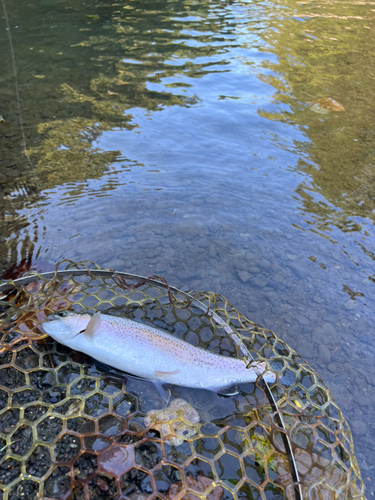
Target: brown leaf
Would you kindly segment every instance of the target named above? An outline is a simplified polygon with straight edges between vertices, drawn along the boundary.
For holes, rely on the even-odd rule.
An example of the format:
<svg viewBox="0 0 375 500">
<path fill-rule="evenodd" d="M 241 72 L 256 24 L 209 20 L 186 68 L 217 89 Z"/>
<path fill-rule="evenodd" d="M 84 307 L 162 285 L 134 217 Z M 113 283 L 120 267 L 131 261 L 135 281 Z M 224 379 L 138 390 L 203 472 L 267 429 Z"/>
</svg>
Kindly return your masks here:
<svg viewBox="0 0 375 500">
<path fill-rule="evenodd" d="M 97 485 L 99 489 L 105 492 L 109 491 L 109 487 L 108 485 L 103 479 L 99 478 L 98 478 L 96 482 Z"/>
<path fill-rule="evenodd" d="M 195 490 L 198 492 L 203 492 L 209 488 L 213 484 L 213 480 L 207 477 L 199 475 L 195 478 L 188 476 L 185 479 L 186 488 Z M 180 493 L 182 489 L 181 485 L 177 483 L 173 483 L 169 488 L 166 496 L 169 500 L 173 500 Z M 207 500 L 220 500 L 224 493 L 222 486 L 215 486 L 211 492 L 206 496 Z M 186 492 L 179 500 L 196 500 L 196 496 L 191 493 Z"/>
<path fill-rule="evenodd" d="M 311 110 L 321 114 L 327 114 L 330 112 L 344 112 L 345 108 L 338 102 L 333 99 L 328 97 L 329 98 L 321 98 L 311 103 L 309 103 Z"/>
<path fill-rule="evenodd" d="M 347 479 L 346 474 L 338 468 L 334 467 L 329 467 L 331 461 L 313 453 L 311 454 L 304 450 L 297 448 L 294 453 L 295 460 L 302 485 L 303 498 L 307 496 L 313 500 L 334 500 L 335 496 L 334 491 L 344 489 Z M 287 457 L 278 453 L 274 455 L 274 459 L 278 476 L 278 482 L 287 489 L 287 498 L 290 500 L 295 500 L 295 494 L 292 488 L 293 482 L 293 478 L 290 471 L 290 466 Z M 307 495 L 306 486 L 314 485 Z"/>
<path fill-rule="evenodd" d="M 111 446 L 100 451 L 98 455 L 99 469 L 105 472 L 115 475 L 119 477 L 123 474 L 135 464 L 135 457 L 134 450 L 132 446 L 123 446 L 120 444 L 115 444 Z"/>
</svg>

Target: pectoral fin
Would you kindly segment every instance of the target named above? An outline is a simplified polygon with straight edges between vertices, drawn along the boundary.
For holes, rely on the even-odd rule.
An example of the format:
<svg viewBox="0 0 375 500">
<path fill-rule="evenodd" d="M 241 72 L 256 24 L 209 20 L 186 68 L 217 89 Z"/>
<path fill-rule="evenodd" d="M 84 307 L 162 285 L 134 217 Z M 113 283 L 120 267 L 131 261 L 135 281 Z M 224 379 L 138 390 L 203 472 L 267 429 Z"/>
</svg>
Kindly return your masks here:
<svg viewBox="0 0 375 500">
<path fill-rule="evenodd" d="M 99 332 L 101 327 L 101 313 L 98 311 L 93 315 L 88 324 L 84 332 L 84 336 L 86 336 L 86 338 L 91 339 L 95 337 Z"/>
<path fill-rule="evenodd" d="M 174 375 L 180 373 L 180 371 L 181 370 L 177 369 L 173 371 L 154 371 L 154 375 L 158 377 L 166 377 L 170 375 Z"/>
</svg>

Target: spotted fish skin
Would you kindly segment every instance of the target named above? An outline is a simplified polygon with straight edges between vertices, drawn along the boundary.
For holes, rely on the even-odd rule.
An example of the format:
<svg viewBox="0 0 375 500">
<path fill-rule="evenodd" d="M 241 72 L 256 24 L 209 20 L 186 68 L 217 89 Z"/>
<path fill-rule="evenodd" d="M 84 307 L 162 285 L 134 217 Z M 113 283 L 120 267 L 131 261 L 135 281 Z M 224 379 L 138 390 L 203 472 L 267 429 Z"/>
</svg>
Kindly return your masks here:
<svg viewBox="0 0 375 500">
<path fill-rule="evenodd" d="M 239 383 L 254 382 L 261 374 L 268 383 L 273 383 L 276 377 L 272 372 L 266 371 L 266 362 L 257 360 L 248 365 L 241 359 L 223 356 L 215 354 L 177 338 L 165 331 L 125 318 L 97 313 L 94 315 L 65 312 L 50 316 L 42 325 L 43 331 L 59 342 L 75 350 L 85 353 L 97 360 L 117 369 L 146 379 L 188 387 L 212 390 L 216 392 L 223 388 Z"/>
</svg>

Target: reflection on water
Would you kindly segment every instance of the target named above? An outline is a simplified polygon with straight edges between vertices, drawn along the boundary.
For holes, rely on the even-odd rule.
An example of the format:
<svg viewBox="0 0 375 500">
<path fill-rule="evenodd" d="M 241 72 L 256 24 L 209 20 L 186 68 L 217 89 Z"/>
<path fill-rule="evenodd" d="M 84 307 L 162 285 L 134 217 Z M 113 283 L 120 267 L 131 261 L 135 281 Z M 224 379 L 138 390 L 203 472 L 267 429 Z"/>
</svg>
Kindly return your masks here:
<svg viewBox="0 0 375 500">
<path fill-rule="evenodd" d="M 312 364 L 331 388 L 352 425 L 359 462 L 370 493 L 375 480 L 371 464 L 375 463 L 373 425 L 375 372 L 373 367 L 374 259 L 374 119 L 374 13 L 365 2 L 281 3 L 260 2 L 130 1 L 126 3 L 47 1 L 33 5 L 21 0 L 8 7 L 17 66 L 27 146 L 35 168 L 36 183 L 22 151 L 10 51 L 6 51 L 0 82 L 2 125 L 0 172 L 1 270 L 30 255 L 43 268 L 65 256 L 74 260 L 91 259 L 106 267 L 144 274 L 161 274 L 176 286 L 221 292 L 253 320 L 272 329 Z M 309 104 L 327 96 L 342 104 L 346 112 L 314 113 Z M 1 47 L 9 47 L 3 18 L 0 37 Z"/>
</svg>

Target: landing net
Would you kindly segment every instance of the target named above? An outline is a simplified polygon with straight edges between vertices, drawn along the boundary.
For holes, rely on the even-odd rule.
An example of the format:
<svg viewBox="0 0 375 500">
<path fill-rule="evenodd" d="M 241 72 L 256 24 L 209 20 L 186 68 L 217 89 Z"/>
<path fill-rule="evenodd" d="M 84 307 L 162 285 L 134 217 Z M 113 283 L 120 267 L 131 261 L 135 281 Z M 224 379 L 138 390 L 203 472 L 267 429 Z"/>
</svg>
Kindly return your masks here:
<svg viewBox="0 0 375 500">
<path fill-rule="evenodd" d="M 351 432 L 329 389 L 302 358 L 272 332 L 246 319 L 223 296 L 210 292 L 181 292 L 157 277 L 146 278 L 102 269 L 90 262 L 76 263 L 62 261 L 52 273 L 31 273 L 22 278 L 0 284 L 0 500 L 43 499 L 55 498 L 74 500 L 110 498 L 136 500 L 157 499 L 196 500 L 200 499 L 301 500 L 364 499 L 364 487 L 355 457 Z M 192 344 L 222 355 L 242 357 L 247 360 L 264 358 L 277 377 L 275 384 L 267 384 L 261 378 L 256 382 L 242 385 L 238 394 L 225 398 L 207 391 L 165 385 L 172 395 L 167 403 L 159 396 L 152 383 L 124 374 L 109 371 L 87 356 L 64 347 L 42 333 L 40 325 L 49 314 L 66 309 L 79 313 L 99 311 L 140 321 L 165 330 Z"/>
</svg>

